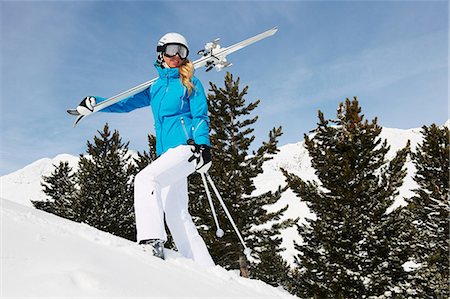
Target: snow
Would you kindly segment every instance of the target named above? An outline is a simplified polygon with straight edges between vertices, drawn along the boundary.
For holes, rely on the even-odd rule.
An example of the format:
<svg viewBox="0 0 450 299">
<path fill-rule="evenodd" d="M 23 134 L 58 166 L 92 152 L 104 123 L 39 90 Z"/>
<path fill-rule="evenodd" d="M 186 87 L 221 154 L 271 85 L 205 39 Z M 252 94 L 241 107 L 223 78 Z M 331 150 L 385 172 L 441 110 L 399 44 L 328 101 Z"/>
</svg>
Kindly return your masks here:
<svg viewBox="0 0 450 299">
<path fill-rule="evenodd" d="M 1 267 L 1 298 L 16 297 L 26 298 L 47 297 L 61 298 L 68 297 L 91 297 L 114 298 L 134 297 L 157 298 L 297 298 L 283 290 L 272 287 L 260 281 L 242 278 L 232 271 L 227 271 L 218 266 L 206 268 L 180 256 L 174 251 L 166 250 L 167 259 L 164 261 L 152 256 L 133 242 L 103 232 L 83 224 L 73 222 L 39 210 L 21 205 L 1 198 Z"/>
<path fill-rule="evenodd" d="M 421 264 L 413 261 L 409 261 L 407 262 L 406 262 L 402 265 L 404 269 L 404 271 L 409 272 L 415 271 L 417 269 L 421 267 Z"/>
</svg>

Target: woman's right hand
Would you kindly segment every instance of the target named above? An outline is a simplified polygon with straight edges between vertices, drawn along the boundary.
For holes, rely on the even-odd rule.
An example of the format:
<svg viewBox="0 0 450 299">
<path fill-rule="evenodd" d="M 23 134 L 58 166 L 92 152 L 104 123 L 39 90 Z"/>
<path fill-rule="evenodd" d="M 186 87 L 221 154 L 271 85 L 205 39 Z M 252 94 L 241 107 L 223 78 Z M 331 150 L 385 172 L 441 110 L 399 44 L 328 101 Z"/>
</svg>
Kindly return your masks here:
<svg viewBox="0 0 450 299">
<path fill-rule="evenodd" d="M 191 138 L 188 142 L 192 147 L 191 151 L 192 151 L 193 155 L 188 159 L 189 163 L 196 159 L 196 166 L 195 168 L 196 172 L 201 173 L 206 173 L 212 165 L 210 147 L 207 145 L 202 144 L 202 145 L 195 144 L 195 143 Z"/>
<path fill-rule="evenodd" d="M 80 103 L 76 109 L 80 114 L 85 116 L 90 114 L 93 113 L 95 105 L 96 105 L 96 98 L 92 96 L 87 96 L 89 97 L 85 97 Z"/>
</svg>

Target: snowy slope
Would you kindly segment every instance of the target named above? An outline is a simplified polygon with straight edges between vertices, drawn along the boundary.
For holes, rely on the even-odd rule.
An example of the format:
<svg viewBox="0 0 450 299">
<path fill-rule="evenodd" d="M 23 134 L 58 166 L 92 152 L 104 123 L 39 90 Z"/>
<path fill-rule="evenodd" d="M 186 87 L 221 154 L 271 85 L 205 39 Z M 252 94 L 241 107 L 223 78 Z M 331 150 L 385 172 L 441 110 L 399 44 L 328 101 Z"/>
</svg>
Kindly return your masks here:
<svg viewBox="0 0 450 299">
<path fill-rule="evenodd" d="M 91 297 L 114 298 L 136 297 L 155 298 L 296 298 L 282 290 L 274 288 L 259 281 L 241 278 L 236 273 L 227 271 L 219 267 L 205 268 L 179 256 L 174 251 L 166 251 L 168 257 L 166 262 L 152 256 L 134 243 L 97 230 L 86 225 L 72 222 L 53 215 L 6 200 L 1 199 L 1 283 L 0 294 L 1 298 L 16 297 L 52 297 L 57 298 L 72 297 Z"/>
<path fill-rule="evenodd" d="M 60 155 L 52 159 L 41 159 L 18 171 L 1 177 L 1 197 L 20 203 L 27 206 L 32 206 L 30 200 L 44 200 L 45 196 L 40 188 L 41 175 L 49 175 L 53 170 L 53 165 L 58 165 L 60 160 L 69 161 L 70 166 L 76 167 L 78 157 L 67 155 Z M 263 167 L 265 172 L 255 179 L 256 191 L 258 193 L 274 190 L 279 186 L 285 186 L 284 178 L 279 168 L 284 168 L 289 172 L 297 175 L 305 180 L 315 180 L 316 177 L 312 168 L 309 156 L 304 146 L 304 141 L 298 143 L 283 145 L 272 160 L 266 162 Z M 383 128 L 381 138 L 386 139 L 391 146 L 391 150 L 387 159 L 391 159 L 395 152 L 406 145 L 407 140 L 411 140 L 411 146 L 413 150 L 422 139 L 419 129 L 411 129 L 407 130 Z M 313 216 L 307 207 L 292 191 L 288 190 L 277 204 L 271 207 L 270 210 L 278 209 L 288 204 L 289 208 L 286 213 L 286 217 L 293 218 L 300 217 L 300 221 Z M 295 227 L 283 231 L 283 246 L 287 249 L 282 255 L 288 262 L 292 263 L 295 252 L 292 240 L 300 240 Z M 403 197 L 410 197 L 412 194 L 411 190 L 415 188 L 416 184 L 411 177 L 415 170 L 412 161 L 407 162 L 408 175 L 401 189 L 400 194 L 394 205 L 398 206 L 404 204 Z"/>
<path fill-rule="evenodd" d="M 48 158 L 44 158 L 36 161 L 21 169 L 7 175 L 0 177 L 1 183 L 0 197 L 19 203 L 26 206 L 32 207 L 31 200 L 44 200 L 47 196 L 42 192 L 41 179 L 42 175 L 49 176 L 54 170 L 55 166 L 59 165 L 60 161 L 67 161 L 72 168 L 77 167 L 79 158 L 78 157 L 66 154 L 60 154 L 52 159 Z"/>
</svg>

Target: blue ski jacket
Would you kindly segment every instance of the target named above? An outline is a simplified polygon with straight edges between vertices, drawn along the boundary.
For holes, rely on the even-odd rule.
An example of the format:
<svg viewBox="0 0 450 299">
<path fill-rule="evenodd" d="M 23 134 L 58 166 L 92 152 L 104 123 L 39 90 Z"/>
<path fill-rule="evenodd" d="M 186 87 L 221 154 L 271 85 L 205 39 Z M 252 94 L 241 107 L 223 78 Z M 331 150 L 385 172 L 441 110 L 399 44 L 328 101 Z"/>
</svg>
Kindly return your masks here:
<svg viewBox="0 0 450 299">
<path fill-rule="evenodd" d="M 181 82 L 178 68 L 162 68 L 155 63 L 155 66 L 159 74 L 159 78 L 145 90 L 108 107 L 101 110 L 103 112 L 114 112 L 123 113 L 147 106 L 151 106 L 152 111 L 154 118 L 154 123 L 156 135 L 156 152 L 158 156 L 170 149 L 186 143 L 188 139 L 192 139 L 197 144 L 204 144 L 210 146 L 208 107 L 204 89 L 200 81 L 194 75 L 193 80 L 194 88 L 189 96 L 187 88 Z M 104 98 L 96 97 L 97 103 L 105 100 Z"/>
</svg>

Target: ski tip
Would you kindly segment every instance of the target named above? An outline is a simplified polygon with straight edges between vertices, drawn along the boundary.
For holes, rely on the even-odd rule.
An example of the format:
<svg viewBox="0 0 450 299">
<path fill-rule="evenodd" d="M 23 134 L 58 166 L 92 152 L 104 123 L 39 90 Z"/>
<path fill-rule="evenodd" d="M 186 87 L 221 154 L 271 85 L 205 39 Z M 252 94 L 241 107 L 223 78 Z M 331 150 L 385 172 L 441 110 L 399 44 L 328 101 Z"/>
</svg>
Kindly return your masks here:
<svg viewBox="0 0 450 299">
<path fill-rule="evenodd" d="M 84 115 L 79 115 L 76 120 L 73 126 L 75 128 L 80 121 L 84 118 Z"/>
<path fill-rule="evenodd" d="M 276 33 L 277 33 L 278 29 L 279 31 L 278 25 L 269 30 L 270 31 L 274 32 L 272 34 L 272 35 Z"/>
</svg>

